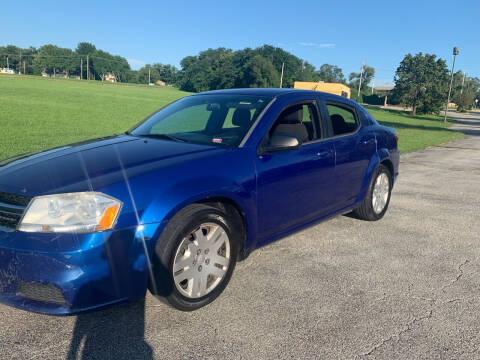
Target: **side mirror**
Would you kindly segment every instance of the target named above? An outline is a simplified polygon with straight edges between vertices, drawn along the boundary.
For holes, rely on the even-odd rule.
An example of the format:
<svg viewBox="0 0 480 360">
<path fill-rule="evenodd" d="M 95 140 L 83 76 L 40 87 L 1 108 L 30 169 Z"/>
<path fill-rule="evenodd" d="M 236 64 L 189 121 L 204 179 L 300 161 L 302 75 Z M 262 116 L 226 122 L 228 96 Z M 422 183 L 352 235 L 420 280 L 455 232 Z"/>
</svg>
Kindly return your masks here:
<svg viewBox="0 0 480 360">
<path fill-rule="evenodd" d="M 263 153 L 272 153 L 270 152 L 289 150 L 298 149 L 301 145 L 301 141 L 296 137 L 290 134 L 284 133 L 274 133 L 271 137 L 269 142 L 262 146 L 261 151 Z"/>
</svg>

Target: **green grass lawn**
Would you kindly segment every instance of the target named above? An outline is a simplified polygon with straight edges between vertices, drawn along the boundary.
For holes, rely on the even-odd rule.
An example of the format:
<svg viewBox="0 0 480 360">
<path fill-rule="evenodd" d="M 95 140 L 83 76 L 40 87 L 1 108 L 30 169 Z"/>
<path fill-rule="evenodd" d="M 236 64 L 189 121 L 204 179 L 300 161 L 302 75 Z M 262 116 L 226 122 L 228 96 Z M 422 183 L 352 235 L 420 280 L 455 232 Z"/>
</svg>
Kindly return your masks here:
<svg viewBox="0 0 480 360">
<path fill-rule="evenodd" d="M 428 146 L 437 145 L 463 138 L 464 134 L 448 129 L 451 124 L 449 121 L 445 127 L 443 117 L 431 115 L 411 116 L 407 113 L 402 111 L 377 109 L 369 107 L 368 110 L 377 121 L 383 125 L 395 128 L 399 138 L 399 148 L 401 153 L 411 152 L 428 147 Z"/>
<path fill-rule="evenodd" d="M 47 79 L 31 76 L 10 76 L 0 75 L 0 159 L 20 153 L 35 151 L 91 138 L 123 132 L 159 108 L 172 101 L 188 94 L 173 88 L 154 88 L 146 86 L 132 86 L 117 84 L 103 84 L 99 82 Z"/>
<path fill-rule="evenodd" d="M 46 79 L 32 76 L 16 76 L 0 75 L 0 159 L 17 154 L 40 150 L 91 138 L 123 132 L 165 104 L 188 94 L 173 88 L 155 88 L 147 86 L 141 86 L 69 80 Z M 369 109 L 373 116 L 382 124 L 396 128 L 400 138 L 400 152 L 412 151 L 432 145 L 443 143 L 460 138 L 462 135 L 444 128 L 441 117 L 411 117 L 401 112 Z"/>
</svg>

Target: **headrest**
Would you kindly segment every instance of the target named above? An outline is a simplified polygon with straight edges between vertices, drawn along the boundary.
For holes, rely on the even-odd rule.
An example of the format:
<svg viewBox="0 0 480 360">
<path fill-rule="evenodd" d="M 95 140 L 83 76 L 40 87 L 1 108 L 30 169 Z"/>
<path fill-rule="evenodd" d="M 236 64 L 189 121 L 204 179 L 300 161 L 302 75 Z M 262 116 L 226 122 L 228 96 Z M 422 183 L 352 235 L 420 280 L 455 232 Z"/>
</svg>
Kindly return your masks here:
<svg viewBox="0 0 480 360">
<path fill-rule="evenodd" d="M 303 109 L 302 105 L 296 105 L 289 108 L 282 113 L 282 117 L 279 119 L 279 123 L 284 124 L 293 124 L 302 123 L 303 117 Z"/>
<path fill-rule="evenodd" d="M 333 114 L 335 115 L 331 115 L 330 118 L 332 122 L 332 124 L 345 124 L 345 120 L 344 119 L 341 115 L 337 114 Z"/>
<path fill-rule="evenodd" d="M 243 128 L 249 128 L 251 124 L 251 113 L 249 109 L 247 108 L 237 108 L 234 113 L 233 116 L 232 120 L 232 124 Z"/>
</svg>

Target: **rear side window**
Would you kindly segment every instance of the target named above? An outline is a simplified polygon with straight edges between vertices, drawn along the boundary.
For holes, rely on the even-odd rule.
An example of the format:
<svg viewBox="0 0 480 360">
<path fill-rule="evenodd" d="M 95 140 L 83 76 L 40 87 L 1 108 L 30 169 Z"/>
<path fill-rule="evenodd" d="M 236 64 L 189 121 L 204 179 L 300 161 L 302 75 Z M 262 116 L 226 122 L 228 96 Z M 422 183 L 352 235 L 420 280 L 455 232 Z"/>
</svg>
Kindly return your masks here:
<svg viewBox="0 0 480 360">
<path fill-rule="evenodd" d="M 355 112 L 349 108 L 337 105 L 331 104 L 327 104 L 327 107 L 331 122 L 334 136 L 352 133 L 356 131 L 358 127 L 358 121 L 357 123 Z"/>
</svg>

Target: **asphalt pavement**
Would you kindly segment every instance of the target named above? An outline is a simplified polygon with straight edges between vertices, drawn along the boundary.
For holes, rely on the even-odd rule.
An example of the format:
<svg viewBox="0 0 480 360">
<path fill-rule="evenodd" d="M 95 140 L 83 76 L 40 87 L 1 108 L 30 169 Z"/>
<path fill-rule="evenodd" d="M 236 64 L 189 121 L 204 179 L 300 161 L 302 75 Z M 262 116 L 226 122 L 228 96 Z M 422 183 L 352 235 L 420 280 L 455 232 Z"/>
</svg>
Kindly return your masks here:
<svg viewBox="0 0 480 360">
<path fill-rule="evenodd" d="M 149 295 L 144 302 L 122 304 L 105 310 L 74 317 L 52 317 L 35 314 L 0 305 L 0 359 L 323 359 L 479 359 L 480 353 L 480 115 L 451 114 L 459 118 L 455 129 L 467 133 L 466 139 L 402 156 L 400 176 L 393 192 L 389 210 L 380 222 L 365 222 L 346 216 L 340 216 L 255 251 L 246 261 L 239 263 L 231 281 L 223 295 L 213 303 L 196 312 L 184 313 L 170 308 Z"/>
</svg>

